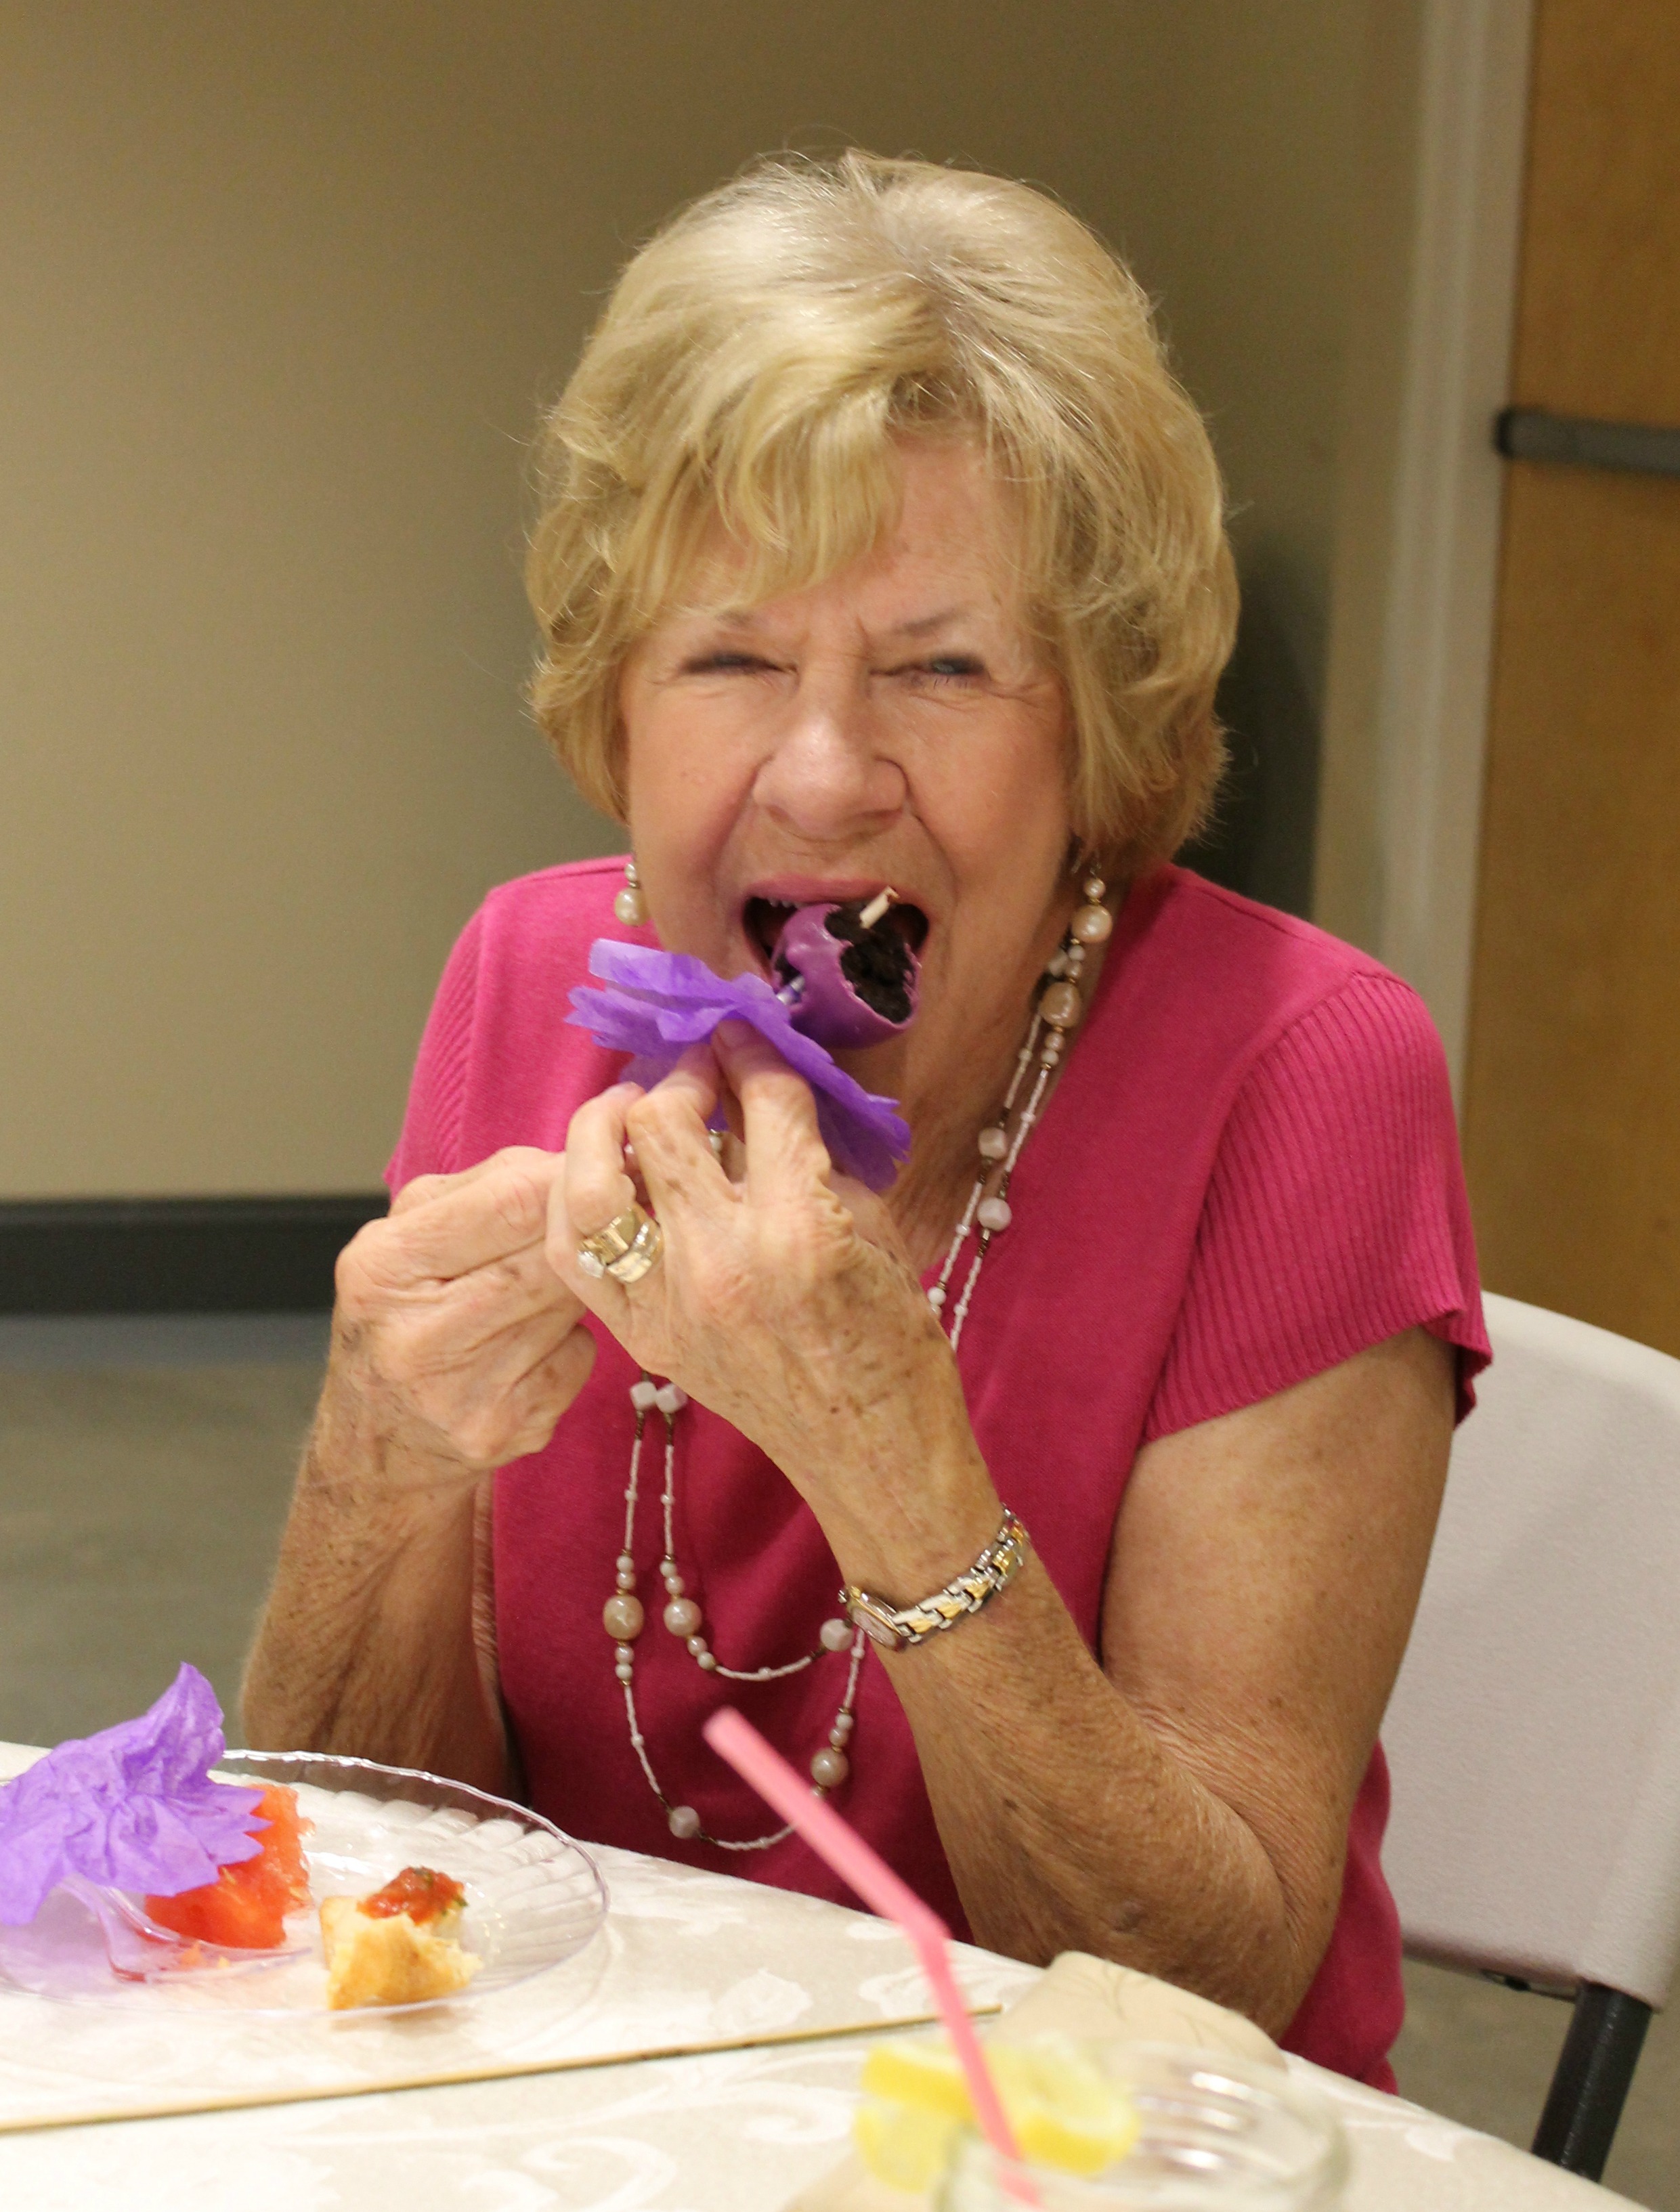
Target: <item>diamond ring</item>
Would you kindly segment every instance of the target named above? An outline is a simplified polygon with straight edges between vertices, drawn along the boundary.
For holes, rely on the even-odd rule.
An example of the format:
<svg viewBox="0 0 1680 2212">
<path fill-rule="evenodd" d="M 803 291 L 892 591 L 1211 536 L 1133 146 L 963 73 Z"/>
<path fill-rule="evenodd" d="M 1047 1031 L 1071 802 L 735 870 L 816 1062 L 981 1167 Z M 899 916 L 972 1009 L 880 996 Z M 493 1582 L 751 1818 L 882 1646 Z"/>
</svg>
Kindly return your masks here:
<svg viewBox="0 0 1680 2212">
<path fill-rule="evenodd" d="M 580 1240 L 575 1250 L 579 1269 L 593 1279 L 610 1277 L 625 1287 L 635 1283 L 651 1271 L 661 1255 L 663 1239 L 659 1223 L 636 1202 L 600 1231 Z"/>
</svg>

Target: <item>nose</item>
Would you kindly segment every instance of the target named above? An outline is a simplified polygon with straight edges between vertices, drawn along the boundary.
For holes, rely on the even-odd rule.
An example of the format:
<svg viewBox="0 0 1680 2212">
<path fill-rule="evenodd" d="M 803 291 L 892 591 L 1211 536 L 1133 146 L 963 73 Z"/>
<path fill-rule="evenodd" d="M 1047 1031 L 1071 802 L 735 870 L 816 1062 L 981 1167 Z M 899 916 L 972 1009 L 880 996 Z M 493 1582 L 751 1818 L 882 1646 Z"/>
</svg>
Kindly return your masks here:
<svg viewBox="0 0 1680 2212">
<path fill-rule="evenodd" d="M 884 747 L 885 733 L 868 695 L 867 672 L 848 667 L 803 670 L 753 783 L 754 802 L 783 830 L 810 844 L 834 844 L 877 833 L 902 810 L 907 793 L 904 770 Z"/>
</svg>

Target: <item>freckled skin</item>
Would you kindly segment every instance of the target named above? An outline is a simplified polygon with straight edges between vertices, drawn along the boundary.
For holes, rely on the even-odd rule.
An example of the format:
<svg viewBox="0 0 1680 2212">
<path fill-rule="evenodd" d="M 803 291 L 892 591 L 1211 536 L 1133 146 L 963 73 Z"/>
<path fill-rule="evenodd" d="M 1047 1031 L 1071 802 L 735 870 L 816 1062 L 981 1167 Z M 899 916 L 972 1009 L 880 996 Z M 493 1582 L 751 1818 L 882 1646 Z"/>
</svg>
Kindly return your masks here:
<svg viewBox="0 0 1680 2212">
<path fill-rule="evenodd" d="M 481 1575 L 486 1471 L 543 1445 L 588 1375 L 587 1308 L 652 1371 L 669 1376 L 762 1447 L 811 1505 L 847 1577 L 901 1603 L 935 1589 L 971 1560 L 1001 1518 L 999 1489 L 971 1433 L 956 1364 L 916 1278 L 945 1248 L 1021 1036 L 1032 988 L 1072 911 L 1065 705 L 1009 597 L 1007 520 L 970 455 L 949 444 L 910 452 L 898 532 L 856 570 L 746 615 L 716 609 L 660 625 L 632 657 L 622 685 L 630 829 L 660 939 L 733 974 L 764 963 L 741 919 L 746 900 L 865 896 L 889 881 L 929 916 L 918 1018 L 902 1039 L 843 1059 L 863 1082 L 899 1097 L 916 1136 L 910 1164 L 885 1203 L 831 1174 L 807 1090 L 757 1038 L 725 1030 L 650 1095 L 622 1085 L 580 1109 L 562 1157 L 513 1150 L 457 1176 L 422 1178 L 340 1260 L 333 1355 L 245 1692 L 252 1739 L 347 1750 L 508 1786 Z M 1088 1650 L 1036 1559 L 977 1618 L 885 1662 L 914 1733 L 936 1820 L 977 1940 L 1031 1960 L 1080 1948 L 1158 1972 L 1283 2028 L 1316 1970 L 1336 1914 L 1349 1810 L 1405 1643 L 1439 1501 L 1452 1420 L 1450 1354 L 1415 1330 L 1266 1401 L 1146 1447 L 1130 1475 L 1105 1585 L 1099 1658 Z M 579 1273 L 575 1248 L 628 1204 L 627 1138 L 667 1237 L 662 1262 L 630 1291 Z M 721 1098 L 734 1133 L 716 1161 L 703 1122 Z"/>
</svg>

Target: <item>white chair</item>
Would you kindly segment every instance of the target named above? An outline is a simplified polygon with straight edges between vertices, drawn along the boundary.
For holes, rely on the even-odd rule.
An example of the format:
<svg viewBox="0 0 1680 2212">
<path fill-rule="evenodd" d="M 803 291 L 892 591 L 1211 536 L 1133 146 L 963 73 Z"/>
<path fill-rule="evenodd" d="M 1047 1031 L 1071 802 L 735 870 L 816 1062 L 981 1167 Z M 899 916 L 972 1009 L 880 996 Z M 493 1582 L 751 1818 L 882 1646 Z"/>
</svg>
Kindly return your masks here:
<svg viewBox="0 0 1680 2212">
<path fill-rule="evenodd" d="M 1680 1360 L 1588 1325 L 1504 1297 L 1488 1297 L 1486 1311 L 1496 1358 L 1454 1447 L 1446 1502 L 1414 1632 L 1383 1732 L 1394 1776 L 1394 1814 L 1384 1856 L 1410 1956 L 1574 1997 L 1574 2012 L 1533 2147 L 1537 2154 L 1596 2179 L 1602 2172 L 1652 2012 L 1665 2003 L 1680 1945 Z"/>
</svg>

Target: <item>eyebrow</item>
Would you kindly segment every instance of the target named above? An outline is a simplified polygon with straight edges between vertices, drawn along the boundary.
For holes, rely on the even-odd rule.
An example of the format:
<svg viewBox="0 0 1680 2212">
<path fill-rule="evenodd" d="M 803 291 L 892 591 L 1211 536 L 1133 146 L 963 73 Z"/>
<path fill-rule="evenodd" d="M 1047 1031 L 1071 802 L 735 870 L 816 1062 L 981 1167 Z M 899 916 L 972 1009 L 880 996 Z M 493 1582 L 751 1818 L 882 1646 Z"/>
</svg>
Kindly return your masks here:
<svg viewBox="0 0 1680 2212">
<path fill-rule="evenodd" d="M 920 638 L 966 618 L 974 611 L 968 605 L 957 605 L 898 626 L 888 634 L 912 638 Z"/>
<path fill-rule="evenodd" d="M 971 616 L 975 610 L 966 605 L 958 605 L 892 627 L 884 635 L 918 640 Z M 709 618 L 726 629 L 751 630 L 758 627 L 758 608 L 721 608 Z"/>
</svg>

